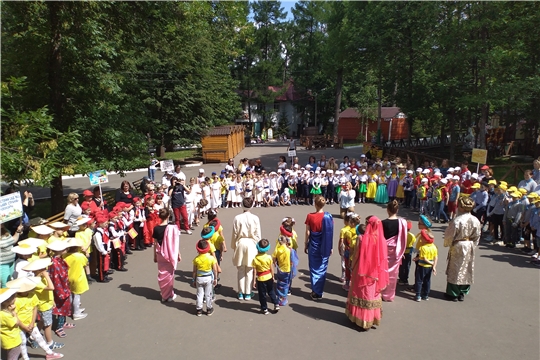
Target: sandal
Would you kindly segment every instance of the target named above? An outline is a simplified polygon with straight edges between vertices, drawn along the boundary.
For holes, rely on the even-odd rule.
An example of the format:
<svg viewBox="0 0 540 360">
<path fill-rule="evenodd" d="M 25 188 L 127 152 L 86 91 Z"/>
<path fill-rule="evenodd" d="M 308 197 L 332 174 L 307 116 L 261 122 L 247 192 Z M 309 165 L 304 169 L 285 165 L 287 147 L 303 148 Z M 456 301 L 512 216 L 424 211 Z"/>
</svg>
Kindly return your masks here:
<svg viewBox="0 0 540 360">
<path fill-rule="evenodd" d="M 48 347 L 52 350 L 60 349 L 64 347 L 65 345 L 63 343 L 53 342 L 53 344 L 52 344 Z"/>
<path fill-rule="evenodd" d="M 67 336 L 63 328 L 59 328 L 61 329 L 58 329 L 54 331 L 56 335 L 60 338 L 65 338 Z"/>
<path fill-rule="evenodd" d="M 76 327 L 76 324 L 72 323 L 65 323 L 63 327 L 65 329 L 70 329 Z"/>
</svg>

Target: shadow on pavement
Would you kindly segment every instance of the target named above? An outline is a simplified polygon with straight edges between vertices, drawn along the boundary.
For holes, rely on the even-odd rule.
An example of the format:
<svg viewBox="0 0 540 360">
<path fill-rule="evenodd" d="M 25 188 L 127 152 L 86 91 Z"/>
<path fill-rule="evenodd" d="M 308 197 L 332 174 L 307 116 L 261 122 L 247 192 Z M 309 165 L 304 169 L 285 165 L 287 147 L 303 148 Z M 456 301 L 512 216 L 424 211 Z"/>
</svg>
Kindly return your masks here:
<svg viewBox="0 0 540 360">
<path fill-rule="evenodd" d="M 233 299 L 233 300 L 218 299 L 213 302 L 221 308 L 224 308 L 239 311 L 248 311 L 256 313 L 259 313 L 260 309 L 258 300 L 253 298 L 249 301 Z"/>
<path fill-rule="evenodd" d="M 318 307 L 310 306 L 305 306 L 298 304 L 291 303 L 290 306 L 294 311 L 311 318 L 317 320 L 322 320 L 330 322 L 335 324 L 340 325 L 351 328 L 351 323 L 344 314 L 345 308 L 343 305 L 342 311 L 336 311 Z M 324 299 L 321 301 L 325 302 L 326 300 Z"/>
<path fill-rule="evenodd" d="M 118 287 L 123 291 L 129 292 L 135 295 L 139 296 L 144 297 L 150 300 L 156 300 L 160 301 L 161 299 L 161 295 L 159 290 L 146 287 L 139 287 L 133 286 L 129 284 L 120 284 Z"/>
</svg>

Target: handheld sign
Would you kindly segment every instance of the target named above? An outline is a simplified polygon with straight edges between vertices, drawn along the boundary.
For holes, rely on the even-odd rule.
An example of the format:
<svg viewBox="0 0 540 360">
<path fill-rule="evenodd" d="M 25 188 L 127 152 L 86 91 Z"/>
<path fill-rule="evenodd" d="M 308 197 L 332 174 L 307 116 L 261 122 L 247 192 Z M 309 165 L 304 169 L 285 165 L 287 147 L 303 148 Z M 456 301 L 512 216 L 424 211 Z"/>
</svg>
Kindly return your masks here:
<svg viewBox="0 0 540 360">
<path fill-rule="evenodd" d="M 173 160 L 162 160 L 164 161 L 160 161 L 160 167 L 162 172 L 173 171 L 174 171 L 174 164 Z"/>
<path fill-rule="evenodd" d="M 295 157 L 296 155 L 296 150 L 289 150 L 288 153 L 288 157 Z"/>
<path fill-rule="evenodd" d="M 11 220 L 23 217 L 23 207 L 20 192 L 17 192 L 6 195 L 0 197 L 0 223 L 4 223 Z"/>
<path fill-rule="evenodd" d="M 472 151 L 471 162 L 476 163 L 477 163 L 477 171 L 476 171 L 478 174 L 480 164 L 486 164 L 487 162 L 487 150 L 485 149 L 480 149 L 474 148 Z"/>
<path fill-rule="evenodd" d="M 107 170 L 100 170 L 89 173 L 89 175 L 90 185 L 94 186 L 99 185 L 104 183 L 108 183 L 108 177 L 106 171 Z"/>
</svg>

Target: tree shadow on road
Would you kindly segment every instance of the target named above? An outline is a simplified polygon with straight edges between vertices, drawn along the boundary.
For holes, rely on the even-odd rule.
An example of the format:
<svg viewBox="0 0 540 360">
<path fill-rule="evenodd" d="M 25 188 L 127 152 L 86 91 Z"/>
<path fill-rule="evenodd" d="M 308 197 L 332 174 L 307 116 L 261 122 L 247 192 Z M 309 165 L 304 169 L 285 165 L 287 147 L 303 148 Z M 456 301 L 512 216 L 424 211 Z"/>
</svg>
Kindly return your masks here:
<svg viewBox="0 0 540 360">
<path fill-rule="evenodd" d="M 118 287 L 123 291 L 128 292 L 134 295 L 143 297 L 150 300 L 156 300 L 160 301 L 161 299 L 161 294 L 159 290 L 151 288 L 145 287 L 141 287 L 133 286 L 129 284 L 120 284 Z"/>
<path fill-rule="evenodd" d="M 347 318 L 344 313 L 344 306 L 341 311 L 332 310 L 313 306 L 304 306 L 299 304 L 291 303 L 290 306 L 293 311 L 297 312 L 307 317 L 311 318 L 315 320 L 321 320 L 330 322 L 339 325 L 351 328 L 351 323 Z M 325 299 L 322 300 L 324 303 Z"/>
</svg>

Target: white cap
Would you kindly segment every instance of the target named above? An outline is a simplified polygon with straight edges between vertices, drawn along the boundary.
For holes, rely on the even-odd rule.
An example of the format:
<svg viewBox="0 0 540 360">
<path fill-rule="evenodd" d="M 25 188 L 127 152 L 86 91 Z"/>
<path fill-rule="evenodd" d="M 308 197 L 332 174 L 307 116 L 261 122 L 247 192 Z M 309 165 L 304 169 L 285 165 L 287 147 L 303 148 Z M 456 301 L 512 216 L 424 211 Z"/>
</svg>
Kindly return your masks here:
<svg viewBox="0 0 540 360">
<path fill-rule="evenodd" d="M 473 173 L 471 176 L 471 178 L 476 179 L 478 179 L 478 174 L 477 173 Z"/>
<path fill-rule="evenodd" d="M 321 171 L 317 170 L 316 169 L 315 174 L 320 174 L 320 172 Z"/>
<path fill-rule="evenodd" d="M 326 171 L 330 174 L 333 174 L 335 172 L 331 169 L 329 169 Z"/>
<path fill-rule="evenodd" d="M 365 172 L 366 172 L 366 169 L 364 168 L 360 171 Z"/>
<path fill-rule="evenodd" d="M 460 178 L 458 175 L 455 175 L 451 178 L 454 180 L 458 180 L 459 182 Z"/>
<path fill-rule="evenodd" d="M 446 179 L 450 179 L 449 180 L 453 178 L 454 177 L 450 174 L 447 174 Z"/>
<path fill-rule="evenodd" d="M 455 168 L 451 167 L 446 171 L 451 172 L 455 171 L 454 170 L 454 169 Z"/>
<path fill-rule="evenodd" d="M 427 184 L 428 180 L 427 178 L 422 178 L 421 182 L 423 183 L 426 182 Z"/>
<path fill-rule="evenodd" d="M 429 172 L 429 169 L 425 169 L 421 172 L 424 174 L 429 174 L 430 170 Z"/>
<path fill-rule="evenodd" d="M 363 158 L 367 156 L 365 154 L 361 154 L 360 157 Z"/>
<path fill-rule="evenodd" d="M 358 171 L 358 169 L 356 168 L 352 168 L 352 171 Z"/>
<path fill-rule="evenodd" d="M 296 169 L 300 168 L 299 167 L 299 165 L 298 164 L 294 164 L 293 168 L 294 167 Z"/>
<path fill-rule="evenodd" d="M 320 171 L 319 172 L 322 170 L 320 169 L 322 168 L 318 167 L 317 166 L 316 171 Z"/>
<path fill-rule="evenodd" d="M 308 164 L 308 165 L 305 166 L 305 169 L 309 170 L 313 167 L 312 166 Z"/>
<path fill-rule="evenodd" d="M 407 172 L 405 173 L 409 174 L 413 174 L 413 171 L 411 170 L 407 170 Z"/>
<path fill-rule="evenodd" d="M 444 178 L 439 181 L 443 184 L 447 184 L 448 182 L 449 181 L 445 178 Z"/>
<path fill-rule="evenodd" d="M 205 172 L 203 168 L 200 168 L 199 171 L 199 173 L 204 173 Z"/>
<path fill-rule="evenodd" d="M 278 169 L 277 172 L 277 174 L 281 174 L 282 173 L 282 169 Z M 288 168 L 286 171 L 287 173 Z"/>
<path fill-rule="evenodd" d="M 416 169 L 416 172 L 422 172 L 422 167 L 421 169 L 420 167 Z"/>
</svg>

